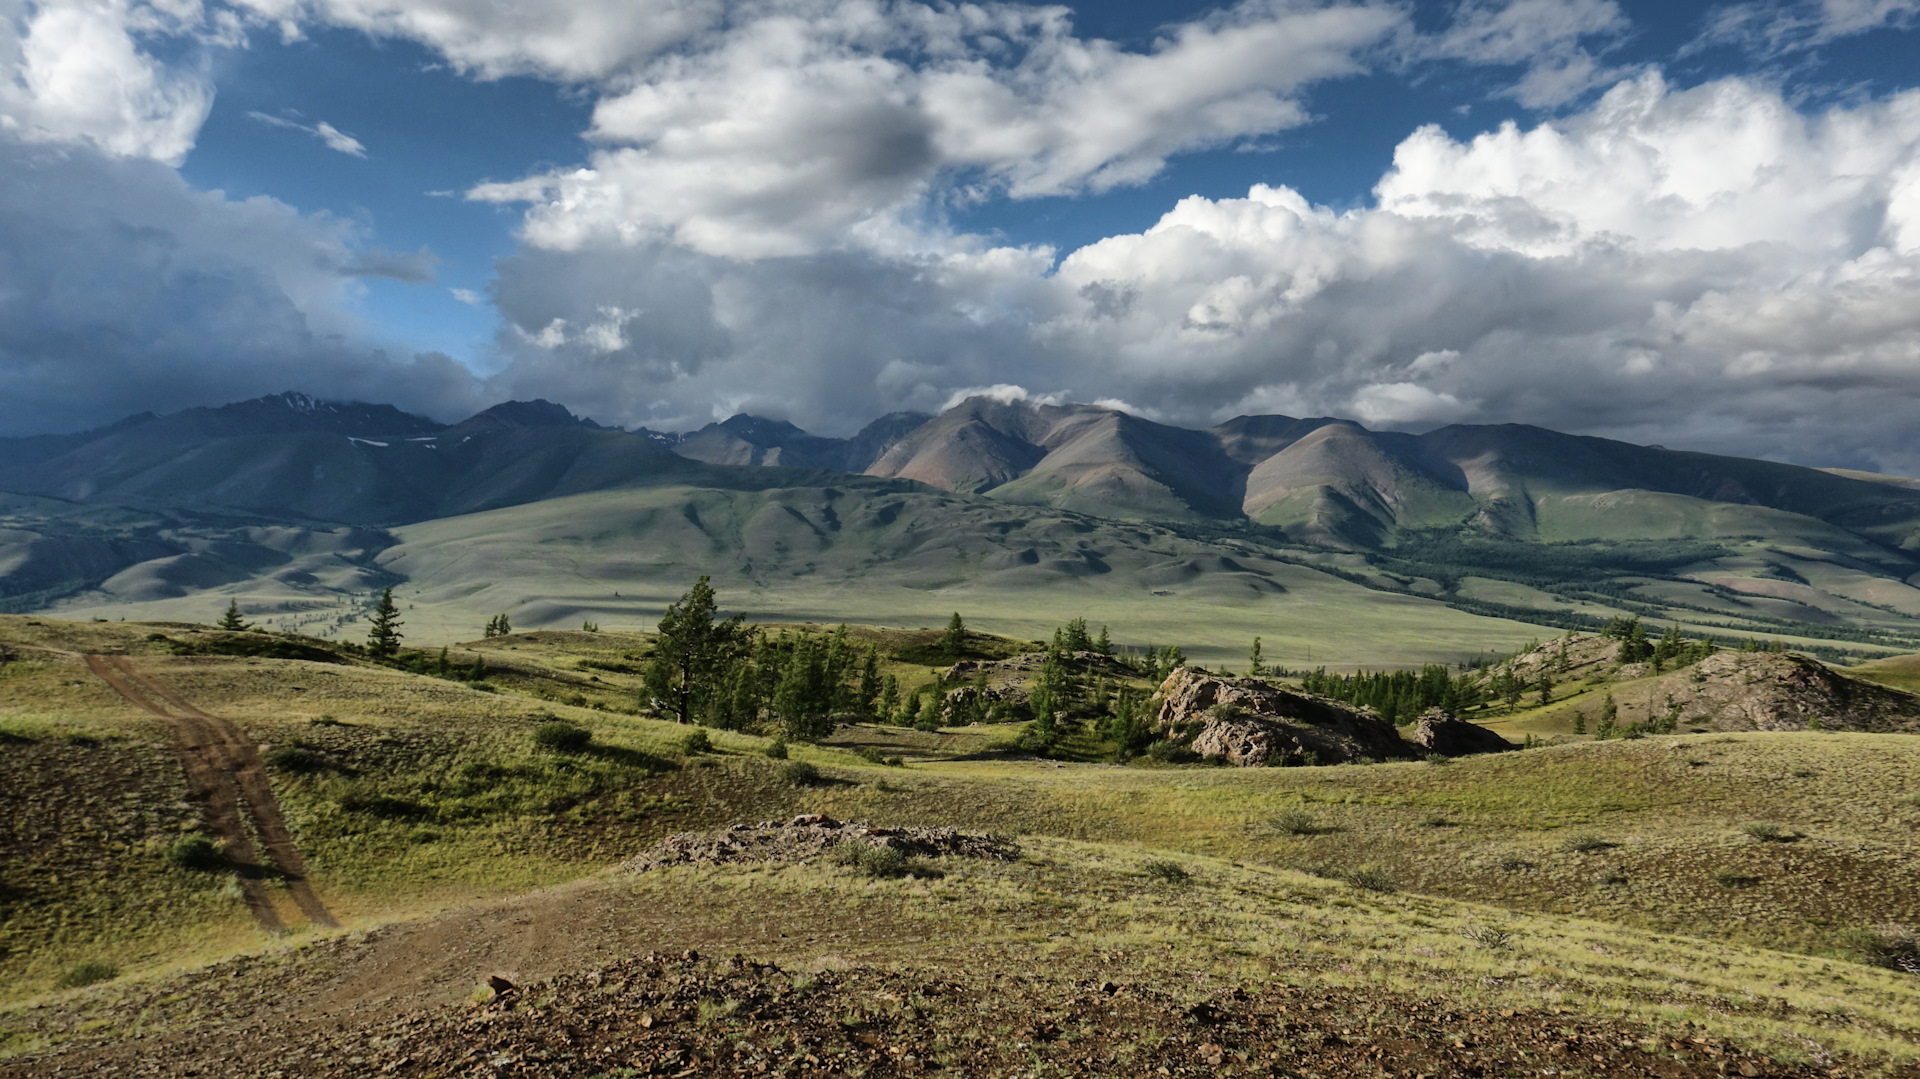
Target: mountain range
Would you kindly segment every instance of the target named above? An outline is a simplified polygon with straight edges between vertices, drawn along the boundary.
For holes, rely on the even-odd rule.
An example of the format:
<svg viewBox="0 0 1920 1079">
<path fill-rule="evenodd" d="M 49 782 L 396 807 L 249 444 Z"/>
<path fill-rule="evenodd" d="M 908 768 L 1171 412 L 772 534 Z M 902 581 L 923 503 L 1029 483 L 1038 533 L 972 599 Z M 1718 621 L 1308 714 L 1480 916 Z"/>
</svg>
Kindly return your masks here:
<svg viewBox="0 0 1920 1079">
<path fill-rule="evenodd" d="M 1632 444 L 1521 425 L 1452 425 L 1421 434 L 1371 430 L 1348 419 L 1245 415 L 1206 429 L 1181 428 L 1106 407 L 970 398 L 936 416 L 895 412 L 846 439 L 815 436 L 785 421 L 742 415 L 681 434 L 602 427 L 548 401 L 508 402 L 448 425 L 379 404 L 332 402 L 289 392 L 230 405 L 135 416 L 91 432 L 0 441 L 0 598 L 18 609 L 68 601 L 137 570 L 108 596 L 159 598 L 233 586 L 271 572 L 359 589 L 393 574 L 393 529 L 605 492 L 675 490 L 687 509 L 720 493 L 787 501 L 768 492 L 823 491 L 860 499 L 909 500 L 924 535 L 939 537 L 938 518 L 1025 535 L 1035 512 L 1092 521 L 1119 537 L 1128 521 L 1206 542 L 1254 543 L 1367 588 L 1432 599 L 1487 613 L 1580 624 L 1609 610 L 1691 618 L 1695 624 L 1849 639 L 1920 634 L 1920 482 Z M 768 590 L 768 573 L 799 556 L 771 547 L 750 557 L 739 535 L 707 537 Z M 1084 564 L 1083 551 L 1041 545 L 1001 554 L 1057 567 Z M 838 534 L 851 526 L 828 514 L 819 527 Z"/>
</svg>

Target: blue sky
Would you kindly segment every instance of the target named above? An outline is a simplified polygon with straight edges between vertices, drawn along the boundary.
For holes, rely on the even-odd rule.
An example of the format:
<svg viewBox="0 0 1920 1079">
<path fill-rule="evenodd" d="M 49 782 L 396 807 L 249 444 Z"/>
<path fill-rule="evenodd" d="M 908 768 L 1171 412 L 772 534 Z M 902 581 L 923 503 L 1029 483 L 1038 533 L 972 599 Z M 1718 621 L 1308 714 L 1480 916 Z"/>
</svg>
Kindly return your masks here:
<svg viewBox="0 0 1920 1079">
<path fill-rule="evenodd" d="M 1911 405 L 1920 351 L 1909 288 L 1920 243 L 1919 0 L 1667 4 L 1603 1 L 1108 3 L 1068 9 L 865 0 L 538 0 L 504 9 L 467 0 L 244 0 L 228 3 L 13 2 L 1 43 L 0 144 L 15 164 L 7 244 L 16 272 L 61 286 L 30 305 L 35 285 L 0 293 L 0 427 L 25 433 L 284 388 L 384 398 L 445 417 L 509 396 L 547 396 L 608 422 L 685 428 L 748 409 L 839 434 L 890 408 L 934 409 L 969 389 L 1099 400 L 1187 424 L 1247 411 L 1333 412 L 1383 426 L 1518 421 L 1819 463 L 1914 470 L 1913 433 L 1891 401 Z"/>
</svg>

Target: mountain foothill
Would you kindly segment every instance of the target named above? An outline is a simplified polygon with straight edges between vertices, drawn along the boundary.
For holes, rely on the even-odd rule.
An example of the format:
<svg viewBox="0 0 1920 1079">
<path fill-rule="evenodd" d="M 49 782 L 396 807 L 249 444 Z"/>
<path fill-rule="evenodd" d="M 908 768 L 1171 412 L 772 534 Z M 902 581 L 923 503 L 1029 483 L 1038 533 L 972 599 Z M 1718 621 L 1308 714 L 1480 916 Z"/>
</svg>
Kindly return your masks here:
<svg viewBox="0 0 1920 1079">
<path fill-rule="evenodd" d="M 497 573 L 526 551 L 563 544 L 609 599 L 661 596 L 703 571 L 765 597 L 832 583 L 916 591 L 1060 588 L 1117 602 L 1169 594 L 1232 605 L 1269 601 L 1310 581 L 1344 604 L 1364 591 L 1489 622 L 1589 629 L 1621 614 L 1685 620 L 1693 630 L 1780 636 L 1866 652 L 1901 649 L 1920 629 L 1920 485 L 1907 479 L 1631 444 L 1520 425 L 1451 425 L 1420 434 L 1371 430 L 1349 419 L 1243 415 L 1204 430 L 1171 426 L 1112 408 L 972 397 L 937 415 L 890 413 L 848 438 L 819 437 L 785 421 L 741 414 L 685 434 L 603 427 L 548 401 L 510 401 L 449 425 L 379 404 L 334 402 L 289 392 L 240 403 L 134 416 L 94 431 L 0 441 L 0 602 L 17 611 L 182 601 L 215 590 L 265 612 L 339 603 L 379 586 L 416 582 L 425 601 L 485 619 L 453 594 L 484 592 L 473 604 L 503 601 L 469 576 L 478 565 Z M 516 623 L 569 617 L 592 606 L 522 595 Z"/>
</svg>

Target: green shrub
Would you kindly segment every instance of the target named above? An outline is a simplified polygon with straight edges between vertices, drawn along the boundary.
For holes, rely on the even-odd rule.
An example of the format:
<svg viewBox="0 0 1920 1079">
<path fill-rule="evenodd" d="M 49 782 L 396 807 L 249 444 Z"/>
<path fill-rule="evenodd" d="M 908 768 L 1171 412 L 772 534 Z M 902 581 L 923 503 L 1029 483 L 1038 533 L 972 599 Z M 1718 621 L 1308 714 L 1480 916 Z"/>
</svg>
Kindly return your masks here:
<svg viewBox="0 0 1920 1079">
<path fill-rule="evenodd" d="M 1769 822 L 1749 822 L 1741 826 L 1741 831 L 1753 839 L 1763 842 L 1790 842 L 1799 837 L 1777 824 Z"/>
<path fill-rule="evenodd" d="M 1506 872 L 1517 872 L 1533 868 L 1533 863 L 1517 853 L 1510 852 L 1499 857 L 1494 864 L 1499 869 Z"/>
<path fill-rule="evenodd" d="M 1391 892 L 1397 890 L 1398 882 L 1390 870 L 1377 864 L 1369 864 L 1356 869 L 1346 874 L 1346 880 L 1354 887 L 1377 892 Z"/>
<path fill-rule="evenodd" d="M 1312 835 L 1318 830 L 1313 815 L 1304 809 L 1291 808 L 1280 811 L 1270 822 L 1272 828 L 1279 833 L 1292 835 Z"/>
<path fill-rule="evenodd" d="M 276 747 L 266 755 L 266 763 L 277 770 L 297 774 L 308 774 L 327 770 L 332 766 L 327 759 L 314 751 L 298 744 L 289 744 Z"/>
<path fill-rule="evenodd" d="M 112 980 L 120 974 L 117 965 L 101 960 L 86 960 L 64 971 L 55 982 L 55 987 L 59 989 L 75 988 Z"/>
<path fill-rule="evenodd" d="M 806 761 L 789 761 L 780 770 L 781 777 L 795 786 L 806 787 L 818 786 L 823 782 L 823 778 L 817 767 Z"/>
<path fill-rule="evenodd" d="M 1569 853 L 1592 853 L 1609 849 L 1614 845 L 1593 833 L 1577 833 L 1563 838 L 1558 846 L 1561 851 Z"/>
<path fill-rule="evenodd" d="M 1878 926 L 1849 929 L 1841 934 L 1841 944 L 1863 962 L 1920 975 L 1920 933 L 1910 926 L 1887 924 Z"/>
<path fill-rule="evenodd" d="M 907 876 L 936 877 L 940 874 L 916 863 L 902 851 L 890 846 L 856 841 L 840 843 L 835 852 L 837 860 L 842 864 L 850 866 L 872 877 L 889 879 Z"/>
<path fill-rule="evenodd" d="M 1720 887 L 1731 889 L 1746 887 L 1758 883 L 1758 878 L 1736 869 L 1724 867 L 1715 870 L 1712 877 Z"/>
<path fill-rule="evenodd" d="M 561 753 L 577 753 L 585 750 L 592 741 L 592 732 L 565 721 L 552 721 L 540 724 L 533 732 L 532 739 L 536 746 L 549 751 Z"/>
<path fill-rule="evenodd" d="M 1190 873 L 1179 864 L 1168 860 L 1152 860 L 1142 866 L 1143 873 L 1150 879 L 1163 883 L 1177 885 L 1189 883 L 1192 878 Z"/>
<path fill-rule="evenodd" d="M 1198 758 L 1187 746 L 1178 742 L 1162 739 L 1152 743 L 1146 748 L 1145 756 L 1157 762 L 1173 764 L 1190 762 Z"/>
<path fill-rule="evenodd" d="M 202 872 L 214 872 L 226 867 L 228 863 L 221 849 L 207 836 L 197 834 L 180 838 L 168 850 L 166 856 L 169 862 L 183 869 Z"/>
<path fill-rule="evenodd" d="M 432 816 L 432 810 L 418 802 L 408 799 L 385 794 L 356 789 L 349 791 L 337 800 L 343 810 L 390 820 L 417 820 Z"/>
<path fill-rule="evenodd" d="M 1489 926 L 1476 923 L 1470 923 L 1458 931 L 1461 936 L 1484 950 L 1498 950 L 1506 948 L 1513 940 L 1512 932 L 1497 926 Z"/>
<path fill-rule="evenodd" d="M 1594 882 L 1597 887 L 1610 887 L 1623 885 L 1627 883 L 1628 879 L 1625 874 L 1616 869 L 1605 869 L 1595 875 Z"/>
<path fill-rule="evenodd" d="M 703 728 L 697 728 L 680 738 L 680 748 L 685 755 L 705 754 L 713 752 L 714 748 L 707 731 Z"/>
<path fill-rule="evenodd" d="M 788 744 L 783 737 L 775 737 L 765 748 L 764 753 L 768 758 L 776 760 L 787 760 L 789 755 Z"/>
</svg>

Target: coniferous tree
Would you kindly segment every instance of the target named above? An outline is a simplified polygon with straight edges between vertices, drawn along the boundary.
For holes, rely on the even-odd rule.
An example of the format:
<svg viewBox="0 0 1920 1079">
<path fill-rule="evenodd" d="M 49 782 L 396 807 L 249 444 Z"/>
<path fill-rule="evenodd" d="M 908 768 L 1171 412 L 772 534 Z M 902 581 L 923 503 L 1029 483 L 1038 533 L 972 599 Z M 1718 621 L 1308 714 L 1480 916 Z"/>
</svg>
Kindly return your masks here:
<svg viewBox="0 0 1920 1079">
<path fill-rule="evenodd" d="M 854 671 L 853 651 L 847 639 L 847 626 L 843 623 L 837 627 L 834 633 L 828 638 L 823 659 L 823 675 L 826 699 L 825 705 L 830 712 L 845 710 L 853 706 L 853 696 L 857 690 L 847 684 L 848 677 Z"/>
<path fill-rule="evenodd" d="M 913 724 L 916 728 L 926 731 L 937 730 L 941 724 L 944 702 L 939 693 L 929 693 L 924 700 Z"/>
<path fill-rule="evenodd" d="M 398 631 L 403 622 L 399 619 L 397 606 L 394 602 L 391 588 L 385 588 L 377 603 L 370 624 L 367 649 L 370 654 L 379 658 L 388 658 L 396 654 L 403 635 Z"/>
<path fill-rule="evenodd" d="M 702 575 L 693 587 L 668 609 L 659 624 L 654 657 L 645 674 L 646 689 L 656 708 L 670 707 L 680 723 L 707 712 L 708 697 L 715 692 L 726 692 L 730 685 L 724 676 L 749 640 L 741 615 L 717 621 L 716 595 L 708 575 Z"/>
<path fill-rule="evenodd" d="M 870 645 L 861 669 L 858 687 L 856 691 L 856 708 L 862 715 L 876 715 L 876 703 L 881 693 L 882 688 L 878 665 L 877 646 Z"/>
<path fill-rule="evenodd" d="M 1543 672 L 1539 683 L 1538 694 L 1539 705 L 1544 707 L 1552 702 L 1553 681 L 1550 676 Z"/>
<path fill-rule="evenodd" d="M 875 711 L 877 715 L 884 719 L 890 719 L 895 716 L 899 703 L 898 679 L 891 673 L 884 677 Z"/>
<path fill-rule="evenodd" d="M 1587 733 L 1584 711 L 1576 711 L 1574 719 L 1573 734 L 1582 736 Z"/>
<path fill-rule="evenodd" d="M 1103 655 L 1112 655 L 1113 647 L 1107 625 L 1103 624 L 1099 635 L 1094 642 L 1094 650 Z"/>
<path fill-rule="evenodd" d="M 1248 655 L 1249 661 L 1249 676 L 1256 678 L 1260 677 L 1266 672 L 1262 660 L 1262 638 L 1256 635 L 1253 639 Z"/>
<path fill-rule="evenodd" d="M 242 617 L 237 604 L 237 599 L 230 599 L 229 606 L 218 624 L 218 628 L 232 632 L 244 632 L 253 628 L 250 624 L 246 623 Z"/>
<path fill-rule="evenodd" d="M 961 615 L 956 611 L 952 616 L 937 644 L 938 649 L 947 656 L 957 658 L 966 650 L 967 631 Z"/>
<path fill-rule="evenodd" d="M 1618 707 L 1610 691 L 1604 696 L 1599 717 L 1594 732 L 1596 739 L 1611 739 L 1618 731 Z"/>
<path fill-rule="evenodd" d="M 1501 688 L 1501 696 L 1509 712 L 1516 711 L 1524 691 L 1524 686 L 1522 680 L 1509 672 L 1503 672 L 1504 683 Z"/>
</svg>

